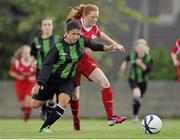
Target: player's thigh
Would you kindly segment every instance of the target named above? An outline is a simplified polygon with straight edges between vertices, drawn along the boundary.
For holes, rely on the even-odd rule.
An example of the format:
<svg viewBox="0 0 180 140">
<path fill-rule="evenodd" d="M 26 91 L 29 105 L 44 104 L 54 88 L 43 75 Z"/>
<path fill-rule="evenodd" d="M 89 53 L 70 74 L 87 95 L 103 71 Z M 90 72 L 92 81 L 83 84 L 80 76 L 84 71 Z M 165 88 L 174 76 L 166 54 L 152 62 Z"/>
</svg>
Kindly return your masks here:
<svg viewBox="0 0 180 140">
<path fill-rule="evenodd" d="M 99 85 L 101 85 L 99 86 L 105 88 L 110 86 L 110 84 L 107 78 L 100 68 L 98 68 L 94 69 L 94 70 L 89 76 L 90 79 L 94 81 Z"/>
<path fill-rule="evenodd" d="M 141 97 L 141 93 L 138 83 L 135 81 L 130 79 L 128 80 L 129 84 L 129 85 L 132 90 L 133 98 L 138 99 Z"/>
</svg>

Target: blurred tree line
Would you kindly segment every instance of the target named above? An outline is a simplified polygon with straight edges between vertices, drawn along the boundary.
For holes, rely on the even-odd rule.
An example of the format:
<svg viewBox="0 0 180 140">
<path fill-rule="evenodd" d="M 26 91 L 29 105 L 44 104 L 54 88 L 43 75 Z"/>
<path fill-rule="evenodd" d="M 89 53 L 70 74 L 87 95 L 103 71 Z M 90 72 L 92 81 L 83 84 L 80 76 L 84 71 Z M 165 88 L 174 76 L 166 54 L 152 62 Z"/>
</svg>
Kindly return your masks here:
<svg viewBox="0 0 180 140">
<path fill-rule="evenodd" d="M 128 32 L 128 26 L 119 19 L 119 15 L 125 16 L 132 19 L 142 21 L 143 23 L 143 17 L 138 11 L 131 8 L 127 5 L 125 0 L 93 0 L 0 0 L 0 79 L 8 79 L 8 70 L 10 65 L 10 61 L 11 57 L 17 48 L 23 44 L 27 44 L 31 45 L 32 41 L 34 37 L 40 34 L 40 26 L 41 20 L 45 17 L 51 17 L 54 19 L 55 33 L 56 34 L 62 35 L 64 31 L 63 28 L 64 24 L 63 21 L 65 20 L 68 13 L 72 8 L 80 4 L 84 4 L 88 3 L 95 4 L 100 8 L 100 17 L 98 23 L 100 26 L 102 31 L 108 34 L 107 26 L 109 23 L 113 23 L 123 30 Z M 99 61 L 103 61 L 106 67 L 104 70 L 112 69 L 114 64 L 109 54 L 106 60 L 101 57 L 104 56 L 99 54 L 95 56 Z M 158 78 L 155 74 L 152 78 Z M 157 73 L 161 75 L 161 72 Z M 113 16 L 113 18 L 109 18 Z"/>
</svg>

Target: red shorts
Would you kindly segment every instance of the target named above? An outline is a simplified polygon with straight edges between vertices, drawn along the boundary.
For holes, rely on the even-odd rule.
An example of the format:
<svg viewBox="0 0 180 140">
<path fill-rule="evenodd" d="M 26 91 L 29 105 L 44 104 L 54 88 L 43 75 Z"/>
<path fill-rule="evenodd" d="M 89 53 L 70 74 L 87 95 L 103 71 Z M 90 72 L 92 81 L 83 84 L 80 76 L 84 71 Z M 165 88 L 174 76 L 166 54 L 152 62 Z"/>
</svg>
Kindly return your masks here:
<svg viewBox="0 0 180 140">
<path fill-rule="evenodd" d="M 35 82 L 27 82 L 17 81 L 15 82 L 16 90 L 17 97 L 19 101 L 23 101 L 27 95 L 30 96 L 32 96 L 32 93 L 31 93 L 33 86 L 34 88 Z"/>
<path fill-rule="evenodd" d="M 81 84 L 81 75 L 85 76 L 86 78 L 90 80 L 92 79 L 89 79 L 89 75 L 93 72 L 95 68 L 98 68 L 98 66 L 94 59 L 91 57 L 85 54 L 84 54 L 80 61 L 78 62 L 77 69 L 75 77 L 76 82 L 76 86 L 80 86 Z"/>
</svg>

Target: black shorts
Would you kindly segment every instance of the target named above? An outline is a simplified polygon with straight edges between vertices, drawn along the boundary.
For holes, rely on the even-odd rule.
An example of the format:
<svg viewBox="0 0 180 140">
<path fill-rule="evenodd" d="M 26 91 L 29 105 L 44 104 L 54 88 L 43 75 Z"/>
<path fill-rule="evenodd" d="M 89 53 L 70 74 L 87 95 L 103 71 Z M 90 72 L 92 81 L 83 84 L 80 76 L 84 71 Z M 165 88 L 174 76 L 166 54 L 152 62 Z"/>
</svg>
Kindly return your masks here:
<svg viewBox="0 0 180 140">
<path fill-rule="evenodd" d="M 141 96 L 142 98 L 145 93 L 147 89 L 147 82 L 145 82 L 139 83 L 133 80 L 129 79 L 129 81 L 128 79 L 129 85 L 131 89 L 138 88 L 139 88 L 141 92 Z"/>
<path fill-rule="evenodd" d="M 71 97 L 72 97 L 74 92 L 75 86 L 75 81 L 74 79 L 66 80 L 60 79 L 62 80 L 53 77 L 51 76 L 48 80 L 46 84 L 45 85 L 43 90 L 40 90 L 38 94 L 34 94 L 33 98 L 37 100 L 46 101 L 44 100 L 49 100 L 53 98 L 54 94 L 57 94 L 57 96 L 62 93 L 66 93 L 67 94 Z"/>
</svg>

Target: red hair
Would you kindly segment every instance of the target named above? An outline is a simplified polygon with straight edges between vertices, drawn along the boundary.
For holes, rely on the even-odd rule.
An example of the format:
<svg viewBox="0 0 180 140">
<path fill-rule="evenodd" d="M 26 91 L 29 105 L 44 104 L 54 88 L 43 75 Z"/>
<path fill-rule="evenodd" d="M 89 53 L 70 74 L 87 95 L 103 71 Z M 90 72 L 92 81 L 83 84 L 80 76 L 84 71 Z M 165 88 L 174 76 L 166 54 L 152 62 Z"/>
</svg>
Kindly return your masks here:
<svg viewBox="0 0 180 140">
<path fill-rule="evenodd" d="M 80 5 L 74 8 L 70 11 L 66 20 L 67 21 L 70 19 L 75 20 L 80 19 L 83 15 L 86 16 L 92 11 L 99 11 L 99 9 L 96 5 L 90 4 L 85 4 L 87 5 L 83 4 L 80 4 Z"/>
</svg>

